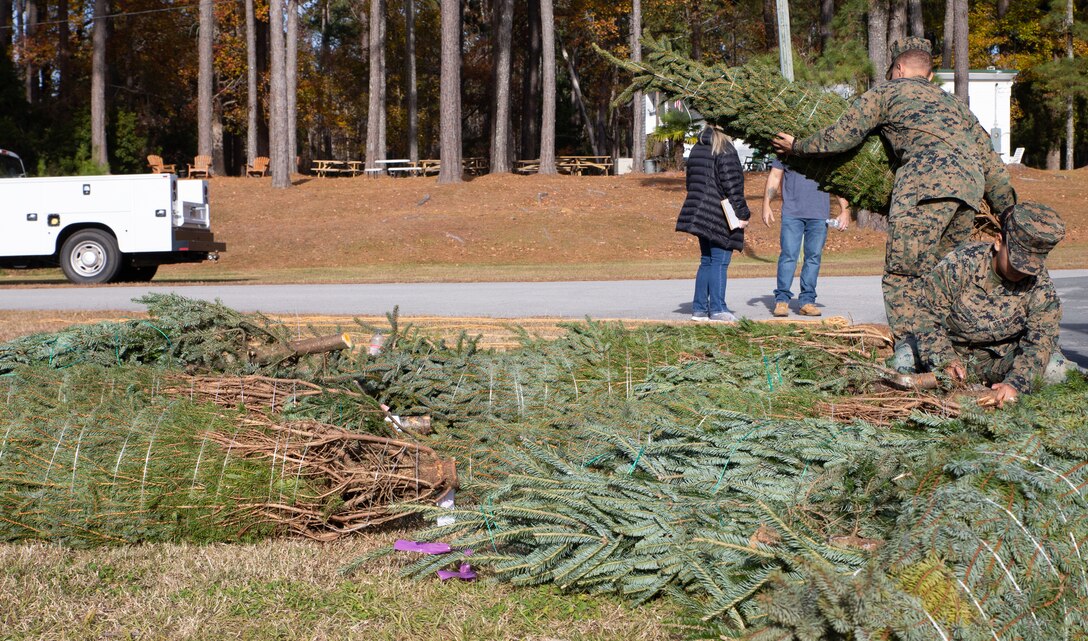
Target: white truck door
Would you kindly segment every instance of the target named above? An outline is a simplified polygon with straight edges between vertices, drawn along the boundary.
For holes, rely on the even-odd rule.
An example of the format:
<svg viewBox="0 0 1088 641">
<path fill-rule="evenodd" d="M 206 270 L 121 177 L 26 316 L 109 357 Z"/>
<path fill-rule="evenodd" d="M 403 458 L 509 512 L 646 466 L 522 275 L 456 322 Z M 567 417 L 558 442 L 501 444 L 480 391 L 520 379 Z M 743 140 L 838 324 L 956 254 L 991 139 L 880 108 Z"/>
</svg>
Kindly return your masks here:
<svg viewBox="0 0 1088 641">
<path fill-rule="evenodd" d="M 42 207 L 42 190 L 33 179 L 16 178 L 0 180 L 0 251 L 1 256 L 29 256 L 48 255 L 53 252 L 55 234 L 50 234 L 47 230 L 47 218 Z"/>
</svg>

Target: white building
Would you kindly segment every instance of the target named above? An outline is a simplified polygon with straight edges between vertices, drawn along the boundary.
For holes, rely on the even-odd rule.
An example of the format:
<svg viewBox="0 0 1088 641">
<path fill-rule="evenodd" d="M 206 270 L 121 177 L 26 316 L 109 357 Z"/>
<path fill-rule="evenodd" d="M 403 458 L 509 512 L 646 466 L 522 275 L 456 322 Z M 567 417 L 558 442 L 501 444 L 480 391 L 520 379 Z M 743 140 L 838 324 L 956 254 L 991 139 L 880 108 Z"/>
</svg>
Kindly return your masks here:
<svg viewBox="0 0 1088 641">
<path fill-rule="evenodd" d="M 985 129 L 989 132 L 994 143 L 994 147 L 1003 157 L 1008 158 L 1011 154 L 1011 90 L 1017 72 L 1013 70 L 1005 70 L 989 68 L 984 70 L 970 70 L 968 90 L 970 108 Z M 950 93 L 954 92 L 954 73 L 950 70 L 937 70 L 934 75 L 936 80 L 942 88 Z"/>
</svg>

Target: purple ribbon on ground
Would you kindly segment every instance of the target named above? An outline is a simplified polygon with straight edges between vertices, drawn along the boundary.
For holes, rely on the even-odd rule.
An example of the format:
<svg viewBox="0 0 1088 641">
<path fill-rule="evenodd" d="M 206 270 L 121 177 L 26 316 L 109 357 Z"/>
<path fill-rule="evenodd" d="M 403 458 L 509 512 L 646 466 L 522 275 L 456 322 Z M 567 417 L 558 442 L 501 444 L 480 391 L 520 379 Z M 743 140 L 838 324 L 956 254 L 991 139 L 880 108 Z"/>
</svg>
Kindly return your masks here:
<svg viewBox="0 0 1088 641">
<path fill-rule="evenodd" d="M 397 540 L 394 544 L 394 550 L 402 551 L 417 552 L 434 555 L 449 553 L 452 549 L 449 544 L 438 542 L 420 542 L 404 540 Z"/>
<path fill-rule="evenodd" d="M 438 570 L 437 573 L 440 579 L 443 581 L 454 578 L 469 581 L 475 580 L 477 576 L 476 572 L 472 570 L 471 565 L 467 563 L 462 563 L 458 571 Z"/>
</svg>

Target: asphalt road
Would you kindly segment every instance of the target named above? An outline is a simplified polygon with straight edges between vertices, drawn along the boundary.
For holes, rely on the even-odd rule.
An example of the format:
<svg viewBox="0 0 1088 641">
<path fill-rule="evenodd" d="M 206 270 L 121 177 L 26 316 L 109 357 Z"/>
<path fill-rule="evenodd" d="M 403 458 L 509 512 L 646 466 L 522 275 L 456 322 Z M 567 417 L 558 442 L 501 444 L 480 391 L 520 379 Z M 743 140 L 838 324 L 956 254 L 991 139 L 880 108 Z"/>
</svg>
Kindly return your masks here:
<svg viewBox="0 0 1088 641">
<path fill-rule="evenodd" d="M 285 285 L 216 285 L 182 286 L 168 285 L 0 289 L 0 310 L 142 310 L 132 299 L 149 292 L 173 292 L 189 297 L 220 301 L 239 310 L 283 314 L 381 315 L 398 306 L 404 316 L 492 317 L 497 318 L 541 317 L 616 319 L 682 320 L 690 316 L 692 280 L 657 280 L 653 281 L 626 281 L 379 284 Z M 886 323 L 878 277 L 820 277 L 818 303 L 826 316 L 843 316 L 856 323 Z M 1061 326 L 1061 347 L 1068 358 L 1088 368 L 1088 270 L 1059 270 L 1051 273 L 1063 302 L 1064 316 Z M 774 278 L 730 279 L 726 294 L 727 304 L 738 315 L 758 320 L 772 317 Z"/>
</svg>

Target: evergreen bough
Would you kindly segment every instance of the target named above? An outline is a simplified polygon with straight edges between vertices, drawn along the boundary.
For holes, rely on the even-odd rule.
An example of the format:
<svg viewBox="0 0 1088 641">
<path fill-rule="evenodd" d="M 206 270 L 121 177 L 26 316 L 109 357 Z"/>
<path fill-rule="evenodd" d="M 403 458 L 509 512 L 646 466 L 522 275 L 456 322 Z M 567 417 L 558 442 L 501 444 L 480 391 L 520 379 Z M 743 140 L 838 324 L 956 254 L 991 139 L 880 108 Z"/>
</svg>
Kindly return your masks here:
<svg viewBox="0 0 1088 641">
<path fill-rule="evenodd" d="M 629 103 L 634 92 L 660 91 L 671 99 L 682 99 L 708 121 L 721 127 L 728 134 L 767 154 L 773 153 L 771 142 L 778 132 L 788 132 L 801 139 L 833 124 L 850 105 L 845 99 L 819 87 L 786 80 L 776 69 L 756 64 L 737 67 L 702 64 L 675 52 L 666 38 L 657 39 L 647 36 L 642 38 L 643 62 L 619 58 L 595 46 L 596 50 L 613 64 L 633 74 L 634 78 L 629 87 L 613 102 L 617 105 Z M 841 154 L 819 158 L 790 157 L 790 167 L 819 183 L 823 190 L 843 197 L 855 207 L 887 214 L 894 178 L 884 144 L 874 133 L 859 147 Z"/>
</svg>

